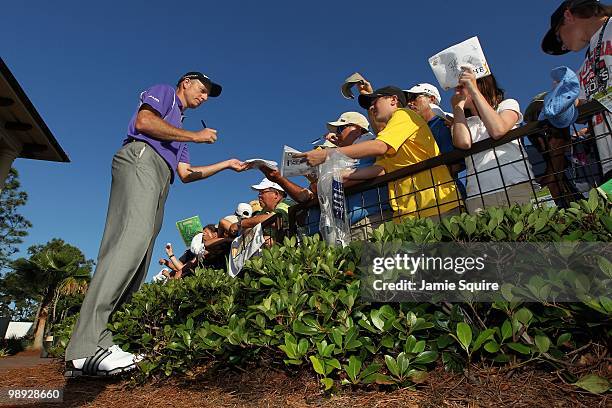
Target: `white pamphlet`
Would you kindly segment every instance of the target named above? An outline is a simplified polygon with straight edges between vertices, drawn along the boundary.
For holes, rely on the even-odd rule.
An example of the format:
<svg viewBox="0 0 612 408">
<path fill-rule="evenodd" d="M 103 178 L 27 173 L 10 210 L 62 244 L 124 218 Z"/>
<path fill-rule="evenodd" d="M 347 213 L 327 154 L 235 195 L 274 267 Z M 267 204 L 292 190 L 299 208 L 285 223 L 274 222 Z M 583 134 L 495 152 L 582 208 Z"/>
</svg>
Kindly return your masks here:
<svg viewBox="0 0 612 408">
<path fill-rule="evenodd" d="M 470 67 L 474 72 L 477 79 L 491 74 L 491 72 L 478 39 L 478 37 L 473 37 L 463 42 L 450 47 L 436 54 L 429 59 L 429 63 L 437 79 L 444 90 L 455 88 L 458 84 L 458 79 L 462 72 L 461 67 L 464 66 Z"/>
<path fill-rule="evenodd" d="M 253 159 L 245 160 L 245 163 L 251 164 L 256 168 L 267 167 L 273 170 L 278 170 L 278 163 L 274 161 L 261 159 L 260 158 L 257 158 Z"/>
<path fill-rule="evenodd" d="M 281 166 L 281 175 L 284 177 L 290 177 L 311 174 L 315 172 L 314 168 L 308 165 L 306 158 L 299 158 L 293 157 L 297 154 L 301 154 L 301 152 L 297 150 L 285 145 L 283 149 L 283 156 Z"/>
</svg>

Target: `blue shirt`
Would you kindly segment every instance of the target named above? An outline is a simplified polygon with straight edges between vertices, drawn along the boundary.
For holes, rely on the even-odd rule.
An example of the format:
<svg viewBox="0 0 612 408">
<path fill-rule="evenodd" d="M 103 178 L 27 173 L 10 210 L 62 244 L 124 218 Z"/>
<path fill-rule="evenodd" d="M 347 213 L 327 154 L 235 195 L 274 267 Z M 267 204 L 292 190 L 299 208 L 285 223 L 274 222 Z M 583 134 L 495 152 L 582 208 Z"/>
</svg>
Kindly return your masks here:
<svg viewBox="0 0 612 408">
<path fill-rule="evenodd" d="M 438 145 L 441 154 L 447 153 L 452 151 L 455 149 L 452 140 L 452 136 L 449 128 L 445 124 L 444 120 L 436 115 L 434 118 L 428 121 L 428 125 Z"/>
<path fill-rule="evenodd" d="M 347 197 L 347 209 L 351 226 L 368 216 L 378 214 L 382 211 L 390 210 L 388 191 L 388 184 L 359 193 L 353 194 Z M 360 160 L 356 168 L 364 168 L 374 165 L 376 158 L 374 157 L 367 157 Z"/>
<path fill-rule="evenodd" d="M 444 154 L 453 151 L 455 148 L 452 142 L 452 136 L 449 127 L 447 127 L 443 119 L 437 116 L 436 116 L 427 123 L 438 145 L 441 154 Z M 466 196 L 465 181 L 466 177 L 465 164 L 463 160 L 461 163 L 461 169 L 457 176 L 453 177 L 461 195 L 465 200 Z"/>
<path fill-rule="evenodd" d="M 167 163 L 171 171 L 171 184 L 174 180 L 174 176 L 179 162 L 190 163 L 190 158 L 187 144 L 183 142 L 171 141 L 162 141 L 145 134 L 139 133 L 136 129 L 135 124 L 137 116 L 141 106 L 146 103 L 158 112 L 164 121 L 177 128 L 182 128 L 182 104 L 173 87 L 161 84 L 153 86 L 140 94 L 140 102 L 138 108 L 129 123 L 127 133 L 127 138 L 123 141 L 123 145 L 134 139 L 143 141 L 150 145 Z"/>
</svg>

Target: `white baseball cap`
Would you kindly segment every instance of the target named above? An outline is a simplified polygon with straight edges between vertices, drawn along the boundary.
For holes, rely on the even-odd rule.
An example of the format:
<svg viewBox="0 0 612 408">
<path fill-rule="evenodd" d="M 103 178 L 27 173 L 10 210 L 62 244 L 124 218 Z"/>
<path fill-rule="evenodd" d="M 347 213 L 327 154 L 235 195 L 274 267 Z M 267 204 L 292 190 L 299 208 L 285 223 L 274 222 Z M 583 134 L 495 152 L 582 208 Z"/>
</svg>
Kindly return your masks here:
<svg viewBox="0 0 612 408">
<path fill-rule="evenodd" d="M 161 283 L 165 282 L 168 278 L 163 274 L 165 270 L 167 273 L 168 271 L 168 270 L 164 268 L 157 274 L 152 277 L 152 281 L 155 282 L 161 282 Z"/>
<path fill-rule="evenodd" d="M 356 125 L 367 131 L 369 128 L 369 124 L 368 120 L 365 116 L 360 113 L 356 112 L 346 112 L 341 114 L 339 118 L 336 121 L 327 123 L 327 127 L 330 132 L 335 132 L 337 127 L 351 124 Z"/>
<path fill-rule="evenodd" d="M 432 96 L 436 99 L 438 106 L 441 102 L 441 97 L 439 91 L 435 86 L 428 83 L 420 83 L 407 90 L 404 90 L 405 93 L 412 94 L 424 94 Z"/>
<path fill-rule="evenodd" d="M 266 178 L 263 178 L 261 182 L 259 184 L 253 185 L 251 187 L 252 189 L 257 190 L 264 190 L 270 188 L 271 188 L 284 192 L 284 189 L 278 184 L 271 181 Z"/>
<path fill-rule="evenodd" d="M 238 218 L 242 219 L 249 218 L 252 216 L 253 210 L 250 204 L 246 203 L 239 203 L 236 209 L 235 214 Z"/>
<path fill-rule="evenodd" d="M 197 233 L 192 239 L 190 247 L 190 251 L 191 251 L 193 255 L 197 256 L 200 260 L 202 256 L 203 257 L 205 249 L 205 245 L 203 241 L 203 233 Z"/>
</svg>

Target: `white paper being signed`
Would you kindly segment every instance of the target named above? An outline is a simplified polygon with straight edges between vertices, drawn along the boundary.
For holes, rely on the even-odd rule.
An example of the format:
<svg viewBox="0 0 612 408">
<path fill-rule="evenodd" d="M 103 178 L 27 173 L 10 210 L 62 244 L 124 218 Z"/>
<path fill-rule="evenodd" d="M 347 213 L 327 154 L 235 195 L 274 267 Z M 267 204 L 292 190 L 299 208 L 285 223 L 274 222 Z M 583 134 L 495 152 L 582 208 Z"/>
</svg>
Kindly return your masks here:
<svg viewBox="0 0 612 408">
<path fill-rule="evenodd" d="M 447 90 L 458 86 L 458 79 L 462 71 L 461 66 L 469 66 L 474 72 L 477 79 L 491 74 L 491 72 L 478 39 L 478 37 L 472 37 L 464 42 L 454 45 L 436 54 L 429 59 L 429 63 L 438 81 L 443 89 Z"/>
<path fill-rule="evenodd" d="M 261 159 L 260 158 L 257 158 L 253 159 L 245 160 L 245 164 L 246 163 L 254 165 L 252 166 L 258 168 L 263 167 L 267 167 L 273 170 L 278 170 L 278 163 L 274 161 Z"/>
</svg>

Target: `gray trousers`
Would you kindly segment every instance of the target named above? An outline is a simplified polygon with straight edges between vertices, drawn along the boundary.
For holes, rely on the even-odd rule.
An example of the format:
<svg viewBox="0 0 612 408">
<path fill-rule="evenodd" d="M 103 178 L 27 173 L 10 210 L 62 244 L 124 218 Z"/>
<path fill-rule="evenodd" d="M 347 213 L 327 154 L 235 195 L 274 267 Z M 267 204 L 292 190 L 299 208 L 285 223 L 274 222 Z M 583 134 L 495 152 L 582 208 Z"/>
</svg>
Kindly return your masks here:
<svg viewBox="0 0 612 408">
<path fill-rule="evenodd" d="M 143 142 L 135 141 L 124 146 L 114 155 L 112 165 L 112 184 L 106 223 L 97 261 L 96 269 L 83 302 L 79 316 L 65 354 L 66 361 L 94 355 L 98 346 L 107 348 L 113 345 L 111 332 L 107 328 L 110 316 L 140 288 L 146 277 L 155 240 L 161 228 L 165 203 L 170 183 L 171 172 L 167 164 L 150 146 Z"/>
</svg>

